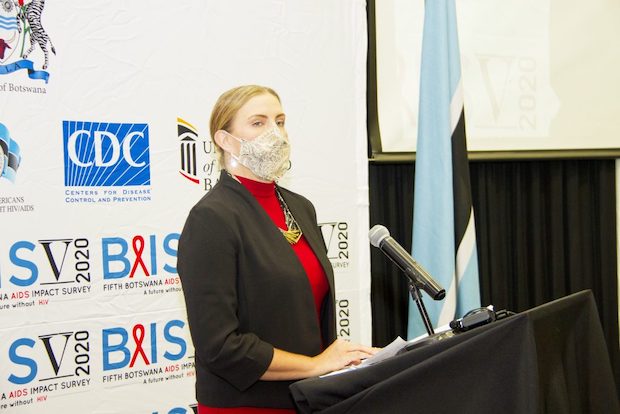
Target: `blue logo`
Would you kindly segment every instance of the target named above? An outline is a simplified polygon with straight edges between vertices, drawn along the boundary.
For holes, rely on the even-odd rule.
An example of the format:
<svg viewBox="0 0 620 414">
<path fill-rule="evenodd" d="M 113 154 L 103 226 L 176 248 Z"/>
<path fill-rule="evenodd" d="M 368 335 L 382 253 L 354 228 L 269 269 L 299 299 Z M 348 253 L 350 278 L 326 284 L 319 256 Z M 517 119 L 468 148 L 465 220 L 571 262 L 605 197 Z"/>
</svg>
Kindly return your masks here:
<svg viewBox="0 0 620 414">
<path fill-rule="evenodd" d="M 114 187 L 150 185 L 149 133 L 147 124 L 86 122 L 80 121 L 63 121 L 64 166 L 65 170 L 65 186 L 82 187 Z"/>
<path fill-rule="evenodd" d="M 16 141 L 12 139 L 8 129 L 4 124 L 0 123 L 0 178 L 4 178 L 14 183 L 15 181 L 17 170 L 21 162 L 20 148 Z"/>
<path fill-rule="evenodd" d="M 123 327 L 118 327 L 103 329 L 102 338 L 103 371 L 117 370 L 128 367 L 132 369 L 137 362 L 141 366 L 148 366 L 179 361 L 187 354 L 187 343 L 183 336 L 183 332 L 185 325 L 183 321 L 175 319 L 167 322 L 163 325 L 154 322 L 147 325 L 141 324 L 136 324 L 130 330 Z M 153 374 L 163 374 L 178 371 L 182 369 L 181 365 L 172 364 L 165 367 L 165 369 L 158 368 L 154 371 L 136 375 Z M 130 379 L 130 374 L 124 379 Z"/>
<path fill-rule="evenodd" d="M 150 235 L 145 238 L 141 234 L 131 238 L 131 254 L 129 250 L 130 242 L 120 237 L 107 237 L 102 239 L 103 279 L 133 278 L 134 276 L 156 276 L 160 268 L 167 273 L 177 274 L 176 266 L 177 246 L 180 235 L 179 233 L 171 233 L 163 236 L 163 242 L 158 240 L 156 235 Z M 162 255 L 168 258 L 171 263 L 159 263 Z"/>
<path fill-rule="evenodd" d="M 155 411 L 151 414 L 197 414 L 197 412 L 198 408 L 196 404 L 194 404 L 187 407 L 175 407 L 171 409 L 162 411 Z"/>
</svg>

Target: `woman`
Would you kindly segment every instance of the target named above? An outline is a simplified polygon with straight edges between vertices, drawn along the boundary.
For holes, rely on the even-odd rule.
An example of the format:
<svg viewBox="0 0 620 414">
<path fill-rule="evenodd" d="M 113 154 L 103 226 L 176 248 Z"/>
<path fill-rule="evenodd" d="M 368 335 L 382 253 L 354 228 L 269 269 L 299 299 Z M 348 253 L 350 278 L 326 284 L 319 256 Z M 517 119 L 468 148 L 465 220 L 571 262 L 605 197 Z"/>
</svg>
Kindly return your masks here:
<svg viewBox="0 0 620 414">
<path fill-rule="evenodd" d="M 289 144 L 285 126 L 285 117 L 278 94 L 270 88 L 247 84 L 227 91 L 217 101 L 211 115 L 210 128 L 222 168 L 220 180 L 191 210 L 180 238 L 178 250 L 178 270 L 183 286 L 190 330 L 196 353 L 197 398 L 200 413 L 294 413 L 288 387 L 292 381 L 319 375 L 354 364 L 373 354 L 375 349 L 335 339 L 334 283 L 332 270 L 317 223 L 314 207 L 307 199 L 274 183 L 289 168 Z"/>
</svg>

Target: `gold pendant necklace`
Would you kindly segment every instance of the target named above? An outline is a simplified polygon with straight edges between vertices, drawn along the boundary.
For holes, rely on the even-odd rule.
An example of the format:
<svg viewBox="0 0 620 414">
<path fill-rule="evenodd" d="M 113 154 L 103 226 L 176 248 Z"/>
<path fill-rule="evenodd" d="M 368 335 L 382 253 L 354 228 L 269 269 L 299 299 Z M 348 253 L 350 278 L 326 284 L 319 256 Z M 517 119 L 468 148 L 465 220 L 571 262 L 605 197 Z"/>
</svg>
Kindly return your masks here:
<svg viewBox="0 0 620 414">
<path fill-rule="evenodd" d="M 281 207 L 284 213 L 287 230 L 279 229 L 289 244 L 293 245 L 297 243 L 300 239 L 303 233 L 283 198 L 280 193 L 276 187 L 276 194 L 279 201 Z"/>
</svg>

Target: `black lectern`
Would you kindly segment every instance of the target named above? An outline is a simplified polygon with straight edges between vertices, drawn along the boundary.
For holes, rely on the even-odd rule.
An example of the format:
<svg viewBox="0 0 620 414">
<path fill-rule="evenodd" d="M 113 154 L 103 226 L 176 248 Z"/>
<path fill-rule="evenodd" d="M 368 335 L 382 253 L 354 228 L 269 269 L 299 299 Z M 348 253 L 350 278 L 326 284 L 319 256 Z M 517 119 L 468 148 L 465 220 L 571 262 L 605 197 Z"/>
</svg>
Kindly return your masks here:
<svg viewBox="0 0 620 414">
<path fill-rule="evenodd" d="M 620 413 L 620 408 L 608 355 L 593 296 L 590 291 L 583 291 L 493 323 L 396 356 L 375 365 L 338 375 L 299 381 L 290 386 L 297 408 L 302 413 L 347 414 L 392 413 L 516 413 Z"/>
</svg>

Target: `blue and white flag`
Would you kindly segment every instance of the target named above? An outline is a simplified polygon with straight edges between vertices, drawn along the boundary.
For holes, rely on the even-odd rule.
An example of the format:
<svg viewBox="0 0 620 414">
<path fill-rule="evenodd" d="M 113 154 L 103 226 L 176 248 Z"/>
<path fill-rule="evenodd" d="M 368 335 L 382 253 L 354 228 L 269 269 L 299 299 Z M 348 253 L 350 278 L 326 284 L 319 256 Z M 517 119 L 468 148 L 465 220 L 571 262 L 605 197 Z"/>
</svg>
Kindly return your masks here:
<svg viewBox="0 0 620 414">
<path fill-rule="evenodd" d="M 455 318 L 480 305 L 477 252 L 465 133 L 463 98 L 455 5 L 454 0 L 433 0 L 425 2 L 425 10 L 421 64 L 418 135 L 415 168 L 414 214 L 412 255 L 434 278 L 446 291 L 446 297 L 440 301 L 435 301 L 423 294 L 425 305 L 434 328 L 447 324 Z M 408 330 L 409 339 L 426 333 L 423 321 L 416 306 L 410 300 Z"/>
</svg>

